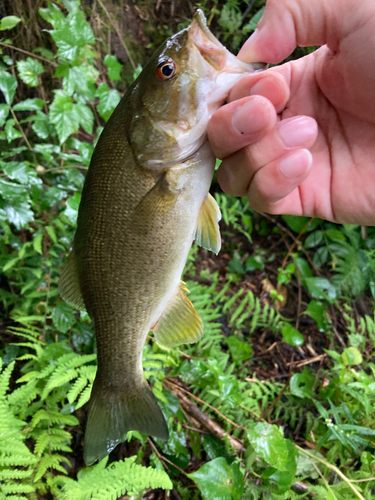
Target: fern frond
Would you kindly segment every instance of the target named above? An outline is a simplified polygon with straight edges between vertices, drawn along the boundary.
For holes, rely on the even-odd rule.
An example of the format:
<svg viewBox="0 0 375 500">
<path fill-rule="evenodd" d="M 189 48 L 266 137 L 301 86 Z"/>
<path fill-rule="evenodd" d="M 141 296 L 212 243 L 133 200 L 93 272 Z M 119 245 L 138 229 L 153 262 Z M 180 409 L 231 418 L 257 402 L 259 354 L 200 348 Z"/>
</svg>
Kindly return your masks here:
<svg viewBox="0 0 375 500">
<path fill-rule="evenodd" d="M 161 488 L 169 490 L 173 487 L 172 483 L 168 476 L 164 471 L 142 466 L 134 463 L 137 457 L 132 457 L 120 462 L 113 463 L 108 467 L 103 469 L 103 463 L 97 464 L 92 470 L 76 481 L 67 478 L 61 500 L 115 500 L 125 494 L 134 495 L 147 488 Z"/>
<path fill-rule="evenodd" d="M 42 478 L 48 469 L 54 469 L 59 471 L 67 475 L 66 469 L 61 465 L 64 461 L 70 467 L 70 462 L 68 458 L 58 454 L 53 454 L 51 455 L 44 455 L 44 456 L 39 463 L 35 474 L 34 481 L 35 482 Z"/>
<path fill-rule="evenodd" d="M 75 406 L 76 410 L 80 408 L 89 401 L 92 389 L 93 383 L 90 383 L 82 392 L 78 401 L 76 405 Z"/>
</svg>

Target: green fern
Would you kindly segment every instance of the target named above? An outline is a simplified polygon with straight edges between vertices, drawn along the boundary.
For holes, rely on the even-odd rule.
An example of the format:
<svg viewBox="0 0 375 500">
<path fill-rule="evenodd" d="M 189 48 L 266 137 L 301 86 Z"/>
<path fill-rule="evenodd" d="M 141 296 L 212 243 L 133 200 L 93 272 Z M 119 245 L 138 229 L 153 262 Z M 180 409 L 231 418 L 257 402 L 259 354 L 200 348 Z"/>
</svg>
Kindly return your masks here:
<svg viewBox="0 0 375 500">
<path fill-rule="evenodd" d="M 9 382 L 15 363 L 14 361 L 4 369 L 0 375 L 0 482 L 0 491 L 6 496 L 3 498 L 15 498 L 24 499 L 26 494 L 34 493 L 35 489 L 30 478 L 33 472 L 32 466 L 38 461 L 25 444 L 25 433 L 22 432 L 26 424 L 16 417 L 13 411 L 14 409 L 10 402 L 7 393 L 9 389 Z M 0 371 L 2 364 L 0 359 Z"/>
<path fill-rule="evenodd" d="M 130 457 L 120 462 L 116 462 L 105 468 L 108 459 L 105 459 L 97 465 L 81 472 L 78 480 L 67 479 L 59 500 L 115 500 L 124 494 L 135 495 L 147 488 L 162 488 L 168 490 L 172 489 L 173 485 L 167 474 L 163 471 L 154 469 L 150 467 L 144 467 L 135 463 L 136 457 Z"/>
</svg>

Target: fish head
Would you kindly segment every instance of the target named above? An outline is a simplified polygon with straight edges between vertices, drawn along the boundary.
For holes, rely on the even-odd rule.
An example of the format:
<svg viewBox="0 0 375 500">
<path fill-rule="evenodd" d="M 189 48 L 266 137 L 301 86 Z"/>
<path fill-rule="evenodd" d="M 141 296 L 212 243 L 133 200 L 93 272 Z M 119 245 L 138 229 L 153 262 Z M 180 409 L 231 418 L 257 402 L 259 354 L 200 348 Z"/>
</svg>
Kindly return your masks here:
<svg viewBox="0 0 375 500">
<path fill-rule="evenodd" d="M 242 76 L 266 68 L 263 63 L 248 64 L 241 61 L 228 51 L 210 31 L 207 26 L 205 16 L 199 9 L 195 14 L 191 25 L 168 39 L 152 57 L 133 86 L 135 107 L 130 129 L 130 139 L 136 159 L 143 167 L 153 170 L 161 170 L 178 163 L 182 163 L 195 154 L 206 140 L 206 130 L 210 117 L 225 101 L 231 88 Z"/>
</svg>

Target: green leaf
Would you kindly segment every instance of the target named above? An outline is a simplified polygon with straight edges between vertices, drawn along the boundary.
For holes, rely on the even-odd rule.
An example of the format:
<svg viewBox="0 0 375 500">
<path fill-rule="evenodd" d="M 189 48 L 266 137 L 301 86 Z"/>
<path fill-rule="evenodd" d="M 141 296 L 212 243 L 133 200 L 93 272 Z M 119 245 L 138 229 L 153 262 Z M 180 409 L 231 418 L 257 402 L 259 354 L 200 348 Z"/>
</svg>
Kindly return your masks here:
<svg viewBox="0 0 375 500">
<path fill-rule="evenodd" d="M 291 378 L 290 382 L 290 386 L 292 394 L 298 397 L 303 398 L 307 398 L 311 399 L 313 397 L 313 393 L 312 389 L 315 379 L 309 371 L 305 368 L 303 372 L 294 374 Z"/>
<path fill-rule="evenodd" d="M 282 217 L 283 219 L 287 224 L 294 232 L 299 233 L 304 229 L 306 225 L 311 219 L 310 217 L 304 217 L 287 215 L 283 215 Z"/>
<path fill-rule="evenodd" d="M 307 309 L 302 313 L 309 316 L 315 320 L 317 326 L 320 331 L 328 331 L 328 323 L 327 318 L 325 314 L 326 308 L 324 304 L 315 300 L 311 300 L 309 304 Z"/>
<path fill-rule="evenodd" d="M 250 358 L 251 354 L 252 354 L 252 350 L 251 346 L 247 343 L 240 340 L 235 336 L 233 335 L 226 338 L 226 343 L 227 343 L 233 359 L 235 362 L 240 363 Z"/>
<path fill-rule="evenodd" d="M 26 192 L 26 187 L 22 185 L 15 183 L 10 182 L 0 178 L 0 193 L 2 197 L 6 200 L 20 200 L 24 199 L 24 195 Z"/>
<path fill-rule="evenodd" d="M 59 25 L 58 29 L 50 31 L 52 37 L 58 47 L 58 55 L 69 60 L 75 60 L 79 54 L 80 48 L 84 47 L 88 44 L 95 44 L 95 39 L 92 30 L 85 18 L 83 12 L 79 10 L 70 13 L 63 21 L 58 23 Z"/>
<path fill-rule="evenodd" d="M 99 103 L 97 107 L 98 113 L 103 119 L 107 121 L 115 108 L 120 101 L 120 97 L 117 91 L 112 89 L 110 92 L 107 84 L 101 84 L 97 91 L 97 95 L 99 98 Z"/>
<path fill-rule="evenodd" d="M 76 107 L 73 103 L 71 97 L 65 94 L 65 92 L 59 90 L 56 91 L 54 100 L 50 107 L 50 112 L 49 116 L 50 122 L 54 124 L 61 144 L 64 143 L 69 136 L 77 132 L 79 128 L 79 118 Z"/>
<path fill-rule="evenodd" d="M 62 61 L 55 72 L 55 77 L 63 77 L 63 90 L 69 95 L 73 95 L 74 92 L 85 95 L 90 94 L 89 83 L 94 84 L 99 72 L 93 67 L 88 67 L 84 64 L 70 66 L 66 61 Z"/>
<path fill-rule="evenodd" d="M 329 229 L 325 232 L 328 237 L 334 241 L 346 241 L 346 237 L 345 236 L 342 232 L 337 229 Z"/>
<path fill-rule="evenodd" d="M 43 231 L 38 231 L 40 232 L 37 232 L 33 239 L 33 247 L 35 251 L 41 255 L 43 254 L 42 245 L 43 235 Z"/>
<path fill-rule="evenodd" d="M 308 278 L 304 278 L 304 283 L 306 286 L 309 293 L 313 298 L 322 300 L 323 299 L 328 300 L 326 301 L 333 302 L 336 298 L 336 291 L 333 285 L 329 281 L 328 279 L 319 277 L 310 277 Z"/>
<path fill-rule="evenodd" d="M 309 234 L 304 243 L 304 247 L 307 249 L 311 248 L 315 248 L 317 246 L 322 242 L 323 238 L 323 233 L 320 229 Z"/>
<path fill-rule="evenodd" d="M 329 252 L 327 247 L 326 246 L 322 246 L 315 251 L 313 257 L 313 262 L 314 266 L 318 268 L 323 266 L 323 265 L 327 263 L 329 256 Z"/>
<path fill-rule="evenodd" d="M 253 15 L 251 19 L 243 28 L 244 32 L 247 32 L 254 31 L 265 10 L 265 7 L 263 7 L 257 12 L 256 12 L 254 16 Z"/>
<path fill-rule="evenodd" d="M 204 464 L 200 469 L 193 473 L 187 475 L 197 483 L 202 493 L 204 500 L 240 500 L 243 494 L 244 488 L 244 484 L 243 477 L 239 470 L 238 465 L 234 463 L 230 466 L 223 457 L 219 457 Z"/>
<path fill-rule="evenodd" d="M 297 468 L 297 451 L 293 442 L 288 439 L 286 440 L 288 451 L 288 456 L 287 471 L 281 471 L 274 467 L 271 467 L 265 470 L 262 477 L 266 484 L 274 484 L 277 486 L 279 494 L 287 491 L 295 480 L 295 476 Z"/>
<path fill-rule="evenodd" d="M 54 326 L 62 333 L 66 333 L 73 326 L 76 321 L 73 311 L 72 307 L 67 304 L 67 303 L 60 301 L 55 306 L 52 311 L 52 319 Z"/>
<path fill-rule="evenodd" d="M 270 465 L 278 469 L 283 471 L 287 470 L 288 454 L 288 449 L 286 440 L 284 437 L 282 429 L 274 425 L 262 422 L 258 422 L 252 424 L 247 432 L 247 438 L 259 457 L 263 459 Z"/>
<path fill-rule="evenodd" d="M 350 348 L 345 348 L 341 356 L 342 358 L 343 363 L 345 366 L 358 365 L 362 363 L 363 361 L 362 355 L 356 347 L 348 347 Z"/>
<path fill-rule="evenodd" d="M 41 99 L 37 98 L 29 98 L 25 100 L 18 103 L 14 105 L 13 109 L 16 111 L 40 111 L 43 107 L 45 103 L 45 101 Z"/>
<path fill-rule="evenodd" d="M 7 104 L 10 105 L 12 104 L 16 90 L 18 85 L 17 80 L 14 76 L 4 70 L 0 70 L 0 89 L 4 95 Z"/>
<path fill-rule="evenodd" d="M 32 87 L 37 87 L 39 83 L 38 80 L 38 76 L 44 72 L 44 66 L 40 62 L 35 59 L 29 57 L 24 61 L 18 61 L 17 66 L 19 73 L 20 78 L 27 84 Z"/>
<path fill-rule="evenodd" d="M 9 112 L 9 106 L 6 104 L 0 104 L 0 127 L 3 126 L 8 116 Z"/>
<path fill-rule="evenodd" d="M 28 225 L 28 223 L 34 220 L 34 214 L 30 207 L 29 202 L 25 201 L 21 201 L 13 202 L 13 200 L 11 204 L 6 204 L 4 208 L 9 222 L 13 224 L 18 228 L 24 227 Z"/>
<path fill-rule="evenodd" d="M 297 330 L 289 323 L 284 323 L 282 329 L 283 341 L 289 343 L 291 346 L 296 347 L 302 345 L 304 342 L 304 338 L 302 334 Z"/>
<path fill-rule="evenodd" d="M 21 20 L 19 17 L 15 16 L 5 16 L 7 17 L 3 17 L 0 22 L 0 31 L 9 30 L 16 26 Z"/>
<path fill-rule="evenodd" d="M 111 80 L 115 81 L 119 81 L 121 72 L 123 66 L 118 61 L 115 55 L 106 55 L 104 59 L 104 64 L 107 66 L 108 70 L 108 76 Z"/>
<path fill-rule="evenodd" d="M 64 213 L 71 223 L 72 225 L 76 224 L 78 214 L 78 210 L 81 197 L 79 193 L 75 192 L 73 197 L 69 198 L 66 203 L 67 205 L 66 209 L 65 209 Z"/>
<path fill-rule="evenodd" d="M 87 133 L 92 134 L 94 122 L 94 117 L 93 113 L 89 107 L 83 104 L 76 104 L 76 110 L 79 121 L 79 122 L 82 127 Z"/>
<path fill-rule="evenodd" d="M 313 275 L 312 271 L 309 264 L 306 259 L 300 257 L 296 257 L 295 260 L 299 271 L 302 278 L 312 277 Z"/>
<path fill-rule="evenodd" d="M 18 130 L 15 127 L 15 123 L 16 123 L 14 119 L 10 119 L 6 121 L 5 129 L 5 133 L 8 143 L 12 142 L 15 139 L 22 137 L 22 133 Z"/>
</svg>

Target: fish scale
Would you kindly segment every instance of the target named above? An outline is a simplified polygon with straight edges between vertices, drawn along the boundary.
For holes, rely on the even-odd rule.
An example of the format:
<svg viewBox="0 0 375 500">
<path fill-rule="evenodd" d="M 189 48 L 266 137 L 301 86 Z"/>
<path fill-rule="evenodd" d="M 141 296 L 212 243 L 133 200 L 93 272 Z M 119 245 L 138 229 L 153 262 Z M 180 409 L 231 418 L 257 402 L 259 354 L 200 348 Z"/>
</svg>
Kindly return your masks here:
<svg viewBox="0 0 375 500">
<path fill-rule="evenodd" d="M 59 282 L 61 296 L 73 306 L 87 311 L 93 321 L 97 346 L 98 369 L 90 400 L 84 447 L 84 459 L 88 465 L 105 457 L 124 437 L 127 431 L 135 430 L 164 439 L 168 439 L 168 426 L 143 373 L 142 352 L 149 331 L 153 330 L 156 339 L 168 346 L 194 342 L 200 339 L 203 329 L 201 318 L 188 298 L 181 277 L 193 240 L 205 248 L 218 253 L 221 242 L 219 228 L 220 211 L 213 197 L 208 193 L 214 169 L 215 159 L 206 138 L 206 129 L 210 116 L 224 101 L 234 83 L 243 75 L 255 70 L 253 66 L 240 61 L 227 51 L 208 29 L 202 12 L 198 11 L 189 27 L 170 38 L 156 52 L 124 96 L 107 123 L 97 143 L 84 184 L 73 248 Z"/>
</svg>

